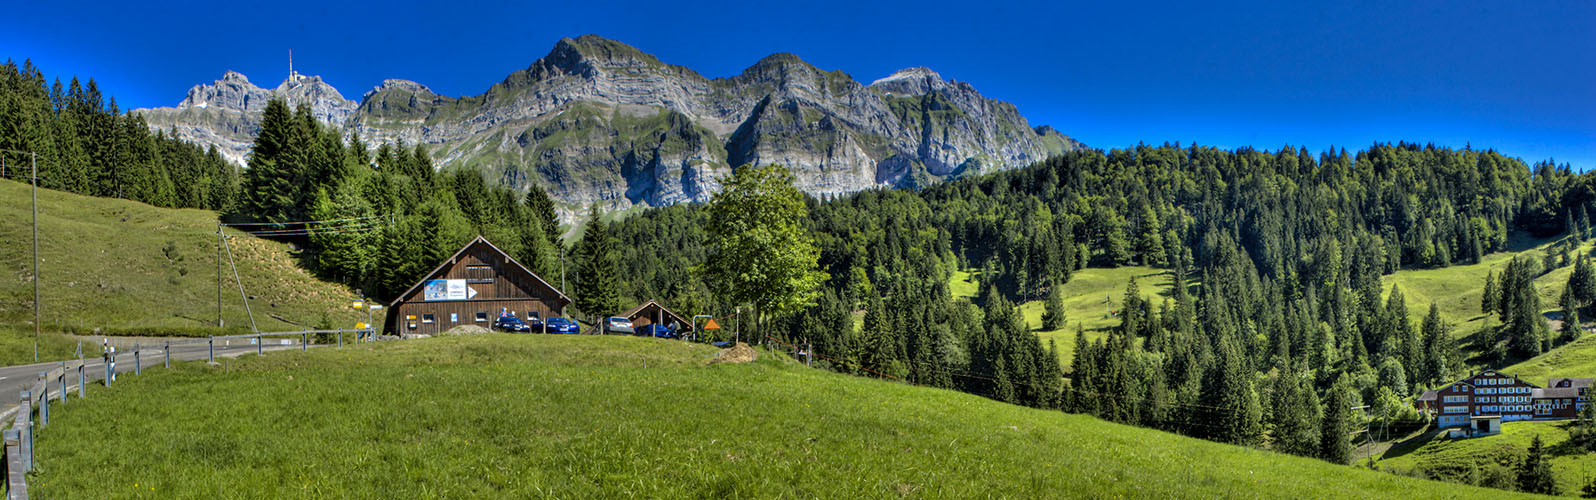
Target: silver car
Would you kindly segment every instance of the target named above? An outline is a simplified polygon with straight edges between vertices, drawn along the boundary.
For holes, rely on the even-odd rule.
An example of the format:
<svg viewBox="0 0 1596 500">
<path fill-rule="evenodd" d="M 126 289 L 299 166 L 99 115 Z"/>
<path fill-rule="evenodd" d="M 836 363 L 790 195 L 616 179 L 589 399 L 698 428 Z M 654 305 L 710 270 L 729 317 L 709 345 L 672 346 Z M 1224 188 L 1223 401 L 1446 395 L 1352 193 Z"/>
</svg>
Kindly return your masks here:
<svg viewBox="0 0 1596 500">
<path fill-rule="evenodd" d="M 620 317 L 609 317 L 604 321 L 603 328 L 603 333 L 630 334 L 634 334 L 634 329 L 632 323 L 628 318 Z"/>
</svg>

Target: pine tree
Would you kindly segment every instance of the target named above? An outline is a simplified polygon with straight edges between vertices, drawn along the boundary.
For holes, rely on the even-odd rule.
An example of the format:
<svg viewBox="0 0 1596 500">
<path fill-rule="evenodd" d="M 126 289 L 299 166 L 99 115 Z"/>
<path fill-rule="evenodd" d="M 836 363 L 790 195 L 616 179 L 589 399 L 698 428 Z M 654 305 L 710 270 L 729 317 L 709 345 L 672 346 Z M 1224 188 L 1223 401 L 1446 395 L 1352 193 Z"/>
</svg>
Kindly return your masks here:
<svg viewBox="0 0 1596 500">
<path fill-rule="evenodd" d="M 1572 291 L 1572 285 L 1566 286 L 1560 300 L 1562 319 L 1559 342 L 1564 343 L 1573 342 L 1579 338 L 1581 333 L 1579 314 Z"/>
<path fill-rule="evenodd" d="M 613 240 L 599 210 L 594 208 L 576 250 L 576 261 L 577 280 L 575 286 L 576 302 L 581 311 L 595 321 L 604 316 L 619 313 L 621 306 L 619 292 L 619 266 Z"/>
<path fill-rule="evenodd" d="M 1596 268 L 1593 268 L 1588 255 L 1583 255 L 1576 261 L 1574 269 L 1567 282 L 1566 287 L 1571 293 L 1577 307 L 1584 307 L 1596 300 Z"/>
<path fill-rule="evenodd" d="M 1261 434 L 1261 410 L 1252 383 L 1252 369 L 1236 340 L 1227 336 L 1221 339 L 1218 344 L 1214 363 L 1203 376 L 1201 406 L 1197 409 L 1199 425 L 1208 428 L 1205 432 L 1210 439 L 1226 443 L 1248 445 L 1256 443 Z"/>
<path fill-rule="evenodd" d="M 1057 280 L 1053 280 L 1049 285 L 1049 289 L 1046 301 L 1044 305 L 1044 313 L 1042 317 L 1043 330 L 1054 331 L 1064 329 L 1067 319 L 1066 312 L 1063 305 L 1062 288 Z"/>
<path fill-rule="evenodd" d="M 534 185 L 529 187 L 524 200 L 524 204 L 530 211 L 533 223 L 540 225 L 542 234 L 547 238 L 551 248 L 558 248 L 561 244 L 560 240 L 559 221 L 554 202 L 542 187 Z"/>
<path fill-rule="evenodd" d="M 1451 369 L 1457 357 L 1455 343 L 1451 338 L 1448 325 L 1442 319 L 1437 305 L 1432 303 L 1429 312 L 1423 321 L 1421 327 L 1424 345 L 1424 363 L 1423 378 L 1419 381 L 1425 385 L 1432 385 L 1449 380 L 1451 376 Z"/>
<path fill-rule="evenodd" d="M 1492 314 L 1498 311 L 1497 299 L 1499 298 L 1499 293 L 1497 289 L 1497 281 L 1493 270 L 1489 270 L 1486 278 L 1482 294 L 1481 305 L 1481 312 L 1484 314 Z"/>
<path fill-rule="evenodd" d="M 1559 489 L 1554 476 L 1540 436 L 1536 434 L 1533 438 L 1524 460 L 1518 470 L 1518 486 L 1520 491 L 1550 495 L 1559 495 Z"/>
<path fill-rule="evenodd" d="M 1352 409 L 1352 390 L 1350 380 L 1345 376 L 1341 376 L 1331 388 L 1325 398 L 1324 417 L 1322 421 L 1321 442 L 1318 458 L 1336 464 L 1349 464 L 1352 459 L 1353 448 L 1350 438 L 1353 420 Z"/>
<path fill-rule="evenodd" d="M 272 222 L 285 222 L 303 220 L 294 217 L 296 192 L 293 173 L 296 168 L 297 149 L 303 145 L 296 140 L 298 131 L 287 105 L 281 100 L 274 99 L 269 101 L 261 117 L 260 130 L 252 147 L 242 186 L 243 202 L 239 208 L 244 219 Z"/>
</svg>

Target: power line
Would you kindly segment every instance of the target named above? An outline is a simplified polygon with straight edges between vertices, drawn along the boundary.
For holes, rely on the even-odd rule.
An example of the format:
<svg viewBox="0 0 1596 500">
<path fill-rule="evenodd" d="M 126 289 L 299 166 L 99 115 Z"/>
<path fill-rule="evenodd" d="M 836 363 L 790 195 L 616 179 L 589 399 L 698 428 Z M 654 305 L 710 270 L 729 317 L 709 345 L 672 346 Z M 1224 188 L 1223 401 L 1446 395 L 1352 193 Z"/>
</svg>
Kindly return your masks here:
<svg viewBox="0 0 1596 500">
<path fill-rule="evenodd" d="M 276 225 L 298 225 L 321 224 L 339 222 L 345 222 L 384 218 L 389 217 L 393 214 L 371 216 L 328 220 L 314 221 L 272 222 L 252 222 L 230 223 L 221 224 L 228 227 L 247 226 Z"/>
<path fill-rule="evenodd" d="M 303 234 L 322 234 L 347 230 L 357 230 L 374 229 L 384 227 L 383 223 L 379 222 L 376 224 L 362 223 L 322 228 L 285 229 L 275 230 L 245 231 L 245 234 L 260 236 L 264 235 L 273 236 L 284 235 L 292 233 Z"/>
</svg>

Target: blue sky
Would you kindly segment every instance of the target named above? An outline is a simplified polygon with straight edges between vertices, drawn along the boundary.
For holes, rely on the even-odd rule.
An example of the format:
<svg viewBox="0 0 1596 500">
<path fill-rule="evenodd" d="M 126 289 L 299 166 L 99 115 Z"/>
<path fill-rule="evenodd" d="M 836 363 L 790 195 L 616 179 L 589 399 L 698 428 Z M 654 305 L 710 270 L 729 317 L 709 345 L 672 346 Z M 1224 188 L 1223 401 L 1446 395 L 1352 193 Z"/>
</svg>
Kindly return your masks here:
<svg viewBox="0 0 1596 500">
<path fill-rule="evenodd" d="M 593 33 L 621 41 L 710 77 L 732 76 L 769 53 L 791 52 L 824 69 L 842 69 L 865 83 L 904 67 L 928 66 L 947 78 L 970 82 L 987 96 L 1013 102 L 1035 125 L 1048 124 L 1096 148 L 1168 141 L 1275 149 L 1284 144 L 1359 149 L 1375 141 L 1406 141 L 1493 149 L 1534 162 L 1550 157 L 1581 170 L 1596 167 L 1596 2 L 1347 2 L 1165 3 L 857 2 L 642 2 L 599 5 L 595 2 L 353 2 L 330 6 L 319 2 L 212 2 L 189 4 L 87 0 L 76 2 L 19 2 L 0 37 L 0 57 L 31 58 L 50 76 L 91 75 L 125 107 L 174 106 L 192 85 L 213 81 L 231 68 L 270 88 L 285 76 L 289 49 L 301 73 L 321 75 L 352 100 L 387 78 L 411 78 L 447 95 L 473 95 L 546 54 L 558 38 Z"/>
</svg>

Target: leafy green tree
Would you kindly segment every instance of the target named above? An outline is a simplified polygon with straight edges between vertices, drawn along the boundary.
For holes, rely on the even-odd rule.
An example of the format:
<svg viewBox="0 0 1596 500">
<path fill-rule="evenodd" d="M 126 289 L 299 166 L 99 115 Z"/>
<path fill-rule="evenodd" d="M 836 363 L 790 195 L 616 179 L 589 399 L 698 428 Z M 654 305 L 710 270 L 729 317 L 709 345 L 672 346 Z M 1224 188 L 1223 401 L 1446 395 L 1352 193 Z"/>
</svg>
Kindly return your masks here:
<svg viewBox="0 0 1596 500">
<path fill-rule="evenodd" d="M 721 181 L 723 190 L 713 196 L 709 205 L 711 253 L 704 267 L 710 283 L 724 297 L 735 303 L 752 303 L 759 317 L 759 335 L 764 336 L 765 319 L 771 315 L 784 315 L 812 305 L 818 295 L 818 288 L 830 275 L 818 269 L 819 250 L 812 234 L 802 224 L 808 213 L 802 195 L 793 185 L 794 177 L 786 167 L 774 164 L 763 166 L 742 166 Z"/>
<path fill-rule="evenodd" d="M 622 306 L 619 294 L 619 267 L 613 239 L 600 212 L 595 208 L 589 218 L 575 252 L 576 267 L 575 300 L 578 308 L 596 324 L 599 318 L 620 312 Z"/>
</svg>

